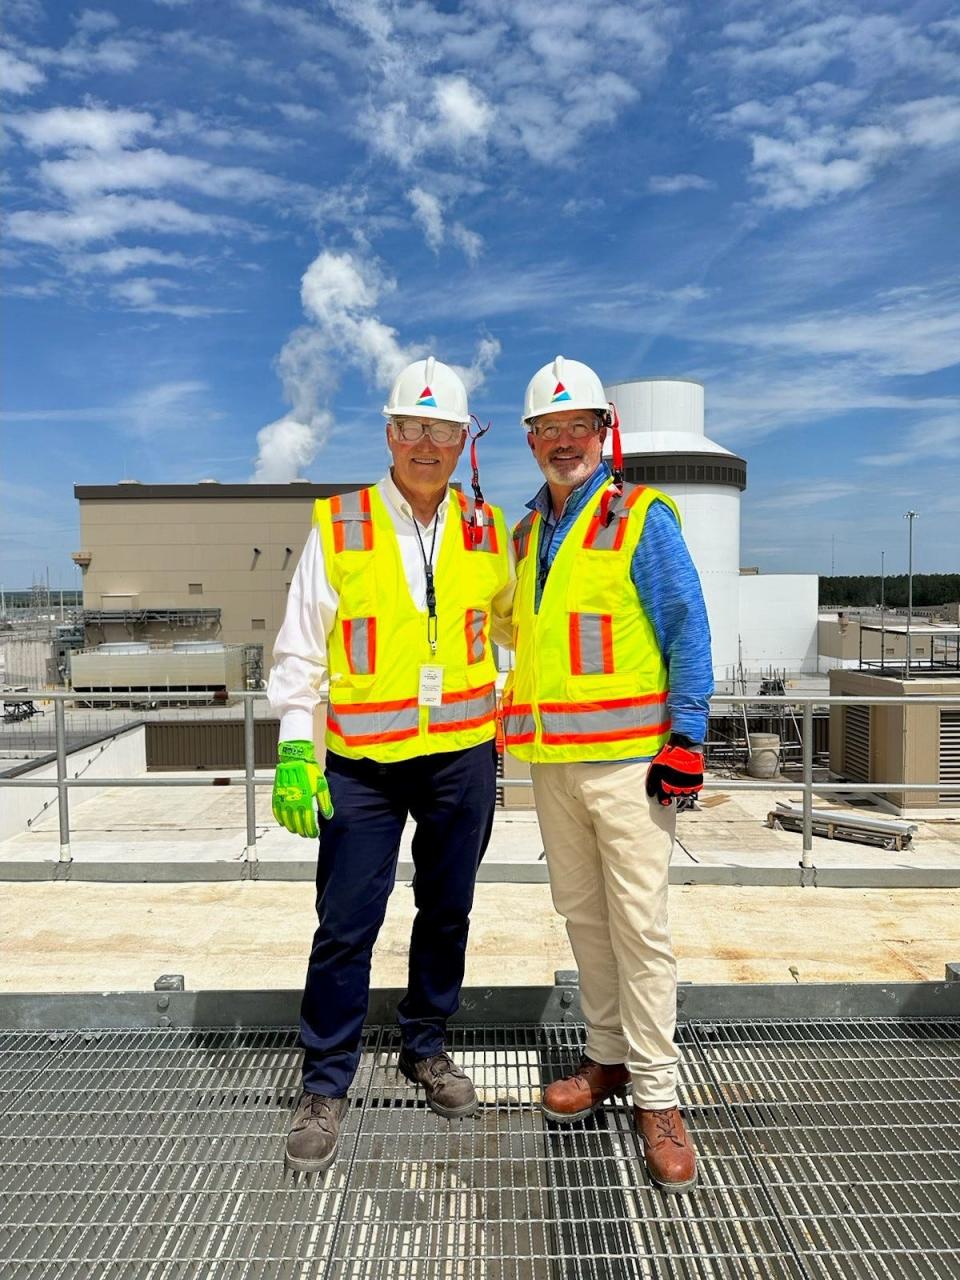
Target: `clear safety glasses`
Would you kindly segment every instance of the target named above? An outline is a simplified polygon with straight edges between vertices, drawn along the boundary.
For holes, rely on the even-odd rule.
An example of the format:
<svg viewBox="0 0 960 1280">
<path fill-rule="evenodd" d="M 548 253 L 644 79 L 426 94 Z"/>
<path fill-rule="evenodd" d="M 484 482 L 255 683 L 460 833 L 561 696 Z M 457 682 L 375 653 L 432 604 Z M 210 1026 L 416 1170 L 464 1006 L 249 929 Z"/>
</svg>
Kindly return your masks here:
<svg viewBox="0 0 960 1280">
<path fill-rule="evenodd" d="M 530 424 L 530 429 L 538 438 L 548 441 L 553 441 L 559 438 L 562 433 L 567 433 L 574 439 L 584 439 L 597 433 L 599 429 L 599 425 L 595 419 L 588 419 L 584 418 L 562 423 L 542 423 L 534 422 Z"/>
<path fill-rule="evenodd" d="M 394 434 L 400 441 L 410 444 L 416 443 L 426 436 L 436 445 L 452 445 L 459 442 L 465 431 L 465 427 L 457 423 L 432 420 L 424 421 L 401 418 L 393 418 L 392 423 Z"/>
</svg>

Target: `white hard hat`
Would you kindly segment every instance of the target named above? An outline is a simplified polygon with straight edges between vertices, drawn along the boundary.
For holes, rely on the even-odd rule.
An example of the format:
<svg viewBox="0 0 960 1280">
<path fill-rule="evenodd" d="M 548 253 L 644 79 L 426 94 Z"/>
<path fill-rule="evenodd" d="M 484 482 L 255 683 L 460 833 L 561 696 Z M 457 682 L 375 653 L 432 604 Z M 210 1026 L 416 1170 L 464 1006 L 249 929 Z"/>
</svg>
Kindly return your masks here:
<svg viewBox="0 0 960 1280">
<path fill-rule="evenodd" d="M 386 417 L 400 416 L 425 417 L 469 425 L 470 419 L 466 389 L 460 377 L 448 366 L 431 356 L 424 360 L 413 362 L 402 371 L 394 383 L 383 412 Z"/>
<path fill-rule="evenodd" d="M 585 364 L 558 355 L 552 362 L 542 367 L 529 382 L 525 394 L 522 421 L 525 425 L 533 418 L 550 412 L 574 410 L 590 410 L 600 413 L 608 412 L 608 402 L 601 382 L 594 370 Z"/>
</svg>

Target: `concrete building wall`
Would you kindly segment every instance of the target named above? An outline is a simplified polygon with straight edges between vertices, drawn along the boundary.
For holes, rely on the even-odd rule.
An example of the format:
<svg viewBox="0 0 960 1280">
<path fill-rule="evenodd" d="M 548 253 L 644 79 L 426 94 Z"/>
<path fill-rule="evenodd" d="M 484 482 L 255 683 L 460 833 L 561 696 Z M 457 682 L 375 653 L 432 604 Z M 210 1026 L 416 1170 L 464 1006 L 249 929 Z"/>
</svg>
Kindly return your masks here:
<svg viewBox="0 0 960 1280">
<path fill-rule="evenodd" d="M 739 576 L 739 627 L 745 671 L 754 671 L 772 666 L 790 671 L 816 672 L 817 661 L 818 579 L 816 575 L 787 574 L 751 575 Z"/>
</svg>

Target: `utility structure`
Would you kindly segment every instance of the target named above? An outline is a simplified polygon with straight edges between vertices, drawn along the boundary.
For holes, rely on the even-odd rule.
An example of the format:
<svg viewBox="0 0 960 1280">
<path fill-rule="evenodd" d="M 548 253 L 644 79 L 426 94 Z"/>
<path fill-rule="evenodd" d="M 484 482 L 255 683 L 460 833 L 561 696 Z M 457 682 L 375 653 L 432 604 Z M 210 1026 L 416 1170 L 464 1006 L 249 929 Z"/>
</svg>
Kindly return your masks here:
<svg viewBox="0 0 960 1280">
<path fill-rule="evenodd" d="M 746 487 L 746 461 L 704 435 L 704 385 L 696 380 L 675 378 L 650 378 L 609 384 L 604 388 L 608 399 L 616 404 L 620 417 L 625 479 L 629 482 L 652 485 L 671 495 L 681 512 L 685 539 L 700 575 L 711 629 L 714 668 L 718 673 L 737 668 L 739 658 L 740 606 L 740 495 Z"/>
<path fill-rule="evenodd" d="M 908 522 L 908 599 L 907 610 L 905 676 L 909 680 L 911 673 L 911 640 L 913 601 L 912 585 L 913 569 L 913 524 L 918 514 L 911 509 L 903 516 Z"/>
</svg>

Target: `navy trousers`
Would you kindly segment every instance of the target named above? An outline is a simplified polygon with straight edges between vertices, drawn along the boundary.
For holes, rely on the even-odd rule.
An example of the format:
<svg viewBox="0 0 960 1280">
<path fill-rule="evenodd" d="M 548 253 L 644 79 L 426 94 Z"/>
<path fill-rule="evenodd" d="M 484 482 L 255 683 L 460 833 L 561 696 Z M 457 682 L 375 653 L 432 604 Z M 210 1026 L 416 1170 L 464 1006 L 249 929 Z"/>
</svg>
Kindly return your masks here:
<svg viewBox="0 0 960 1280">
<path fill-rule="evenodd" d="M 492 741 L 475 747 L 385 765 L 328 754 L 325 769 L 334 808 L 333 819 L 320 821 L 316 908 L 318 917 L 301 1008 L 300 1040 L 304 1050 L 303 1081 L 305 1090 L 338 1098 L 346 1093 L 359 1063 L 363 1022 L 368 1008 L 371 955 L 394 883 L 401 836 L 408 813 L 417 824 L 413 842 L 415 916 L 410 943 L 408 987 L 397 1011 L 403 1044 L 415 1059 L 442 1051 L 446 1021 L 458 1008 L 476 873 L 490 838 L 496 794 L 495 748 Z"/>
</svg>

